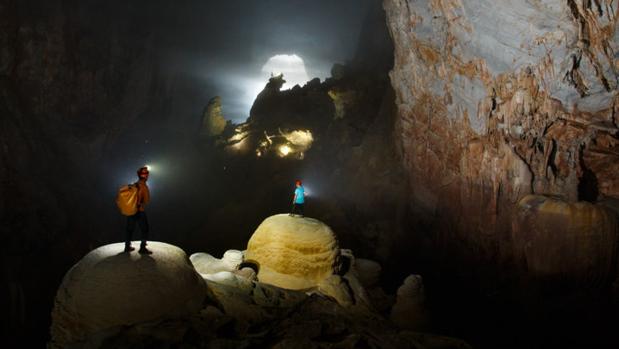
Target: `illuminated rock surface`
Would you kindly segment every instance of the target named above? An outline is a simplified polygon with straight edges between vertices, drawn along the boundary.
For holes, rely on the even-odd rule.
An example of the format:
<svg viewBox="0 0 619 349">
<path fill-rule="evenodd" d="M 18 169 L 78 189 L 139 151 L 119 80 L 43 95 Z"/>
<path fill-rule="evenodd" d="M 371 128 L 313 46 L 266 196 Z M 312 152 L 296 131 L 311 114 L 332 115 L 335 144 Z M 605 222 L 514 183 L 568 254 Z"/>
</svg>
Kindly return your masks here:
<svg viewBox="0 0 619 349">
<path fill-rule="evenodd" d="M 309 218 L 292 217 L 286 214 L 279 214 L 265 219 L 256 230 L 249 241 L 245 257 L 247 261 L 256 261 L 259 265 L 258 279 L 262 282 L 289 289 L 304 289 L 313 287 L 334 273 L 336 266 L 336 261 L 339 251 L 337 241 L 334 234 L 328 226 L 317 220 Z"/>
<path fill-rule="evenodd" d="M 195 253 L 190 256 L 190 260 L 196 270 L 201 274 L 211 274 L 223 271 L 231 272 L 237 270 L 243 259 L 243 252 L 236 250 L 227 250 L 224 254 L 222 258 L 218 259 L 206 253 Z"/>
<path fill-rule="evenodd" d="M 186 255 L 179 247 L 159 242 L 149 242 L 148 247 L 153 253 L 149 255 L 140 255 L 135 251 L 130 254 L 123 253 L 124 243 L 118 243 L 104 246 L 91 251 L 68 272 L 58 290 L 52 315 L 52 344 L 56 347 L 64 347 L 69 344 L 81 341 L 96 333 L 143 322 L 185 316 L 198 311 L 202 308 L 206 293 L 206 284 L 190 263 Z"/>
<path fill-rule="evenodd" d="M 221 97 L 217 96 L 211 99 L 208 103 L 203 114 L 201 133 L 206 136 L 211 137 L 218 136 L 223 133 L 226 126 L 227 122 L 223 115 L 222 110 L 222 104 Z"/>
<path fill-rule="evenodd" d="M 410 175 L 410 200 L 413 210 L 424 224 L 431 225 L 444 240 L 461 242 L 451 244 L 451 256 L 454 252 L 470 260 L 490 259 L 507 261 L 513 258 L 514 237 L 528 233 L 511 224 L 520 199 L 529 194 L 552 195 L 571 203 L 584 200 L 594 203 L 603 198 L 618 199 L 619 159 L 617 112 L 617 57 L 612 55 L 619 47 L 617 24 L 617 1 L 514 1 L 384 0 L 384 6 L 395 48 L 395 64 L 390 76 L 395 91 L 398 111 L 396 134 L 405 168 Z M 577 259 L 577 250 L 562 251 Z"/>
<path fill-rule="evenodd" d="M 177 247 L 163 243 L 151 242 L 148 247 L 154 252 L 149 256 L 122 253 L 123 244 L 107 245 L 92 251 L 68 272 L 59 290 L 53 314 L 52 338 L 51 347 L 62 347 L 133 348 L 137 347 L 236 348 L 262 347 L 279 348 L 325 347 L 344 348 L 375 347 L 379 348 L 412 349 L 471 348 L 464 342 L 457 339 L 420 333 L 399 329 L 373 309 L 366 297 L 364 288 L 355 276 L 360 270 L 340 270 L 344 275 L 335 275 L 332 266 L 311 290 L 291 290 L 251 280 L 251 268 L 239 268 L 240 251 L 228 250 L 220 260 L 205 253 L 193 254 L 192 258 L 206 273 L 203 281 L 188 262 L 185 253 Z M 254 236 L 271 232 L 277 237 L 289 237 L 282 225 L 294 229 L 302 243 L 291 246 L 313 255 L 332 255 L 336 244 L 330 229 L 316 220 L 293 218 L 289 222 L 287 214 L 269 217 Z M 419 300 L 419 287 L 408 287 L 403 298 Z M 342 254 L 350 266 L 355 265 L 351 250 L 343 250 Z M 332 248 L 324 254 L 311 242 L 324 243 Z M 320 266 L 325 258 L 304 258 Z M 362 262 L 371 269 L 376 270 L 375 262 Z M 294 260 L 296 253 L 286 254 Z"/>
</svg>

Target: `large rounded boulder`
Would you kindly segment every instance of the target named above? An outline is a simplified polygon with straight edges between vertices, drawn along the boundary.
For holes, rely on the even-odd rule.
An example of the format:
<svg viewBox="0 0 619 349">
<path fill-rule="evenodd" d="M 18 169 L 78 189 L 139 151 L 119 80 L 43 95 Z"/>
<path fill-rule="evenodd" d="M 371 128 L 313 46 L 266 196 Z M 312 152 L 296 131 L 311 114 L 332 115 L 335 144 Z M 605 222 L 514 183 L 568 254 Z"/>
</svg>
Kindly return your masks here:
<svg viewBox="0 0 619 349">
<path fill-rule="evenodd" d="M 197 273 L 183 250 L 175 246 L 158 242 L 150 242 L 148 247 L 153 253 L 149 255 L 141 255 L 136 252 L 123 253 L 124 243 L 117 243 L 100 247 L 92 251 L 70 269 L 64 278 L 57 293 L 52 314 L 51 341 L 52 347 L 63 347 L 82 341 L 99 332 L 112 330 L 121 326 L 162 319 L 178 317 L 197 312 L 201 309 L 206 295 L 206 284 L 201 276 Z"/>
<path fill-rule="evenodd" d="M 611 211 L 599 205 L 595 205 L 588 202 L 566 202 L 559 199 L 536 195 L 528 195 L 519 202 L 517 214 L 513 223 L 513 237 L 518 259 L 523 261 L 529 273 L 538 278 L 569 281 L 589 287 L 605 287 L 613 281 L 616 269 L 617 247 L 619 235 L 619 226 L 616 215 Z"/>
<path fill-rule="evenodd" d="M 307 218 L 292 217 L 286 214 L 279 214 L 268 218 L 263 221 L 249 240 L 245 257 L 246 261 L 255 263 L 259 266 L 258 281 L 278 286 L 282 288 L 299 290 L 315 287 L 334 273 L 338 266 L 339 247 L 333 231 L 325 224 L 315 219 Z"/>
</svg>

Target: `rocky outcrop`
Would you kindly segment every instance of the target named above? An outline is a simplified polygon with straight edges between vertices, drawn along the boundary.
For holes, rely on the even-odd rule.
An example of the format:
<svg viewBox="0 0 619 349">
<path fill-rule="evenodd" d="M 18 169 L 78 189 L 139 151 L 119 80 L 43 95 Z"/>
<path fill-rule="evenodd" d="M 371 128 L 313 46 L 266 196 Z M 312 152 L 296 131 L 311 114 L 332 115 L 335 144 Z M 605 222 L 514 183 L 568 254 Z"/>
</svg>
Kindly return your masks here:
<svg viewBox="0 0 619 349">
<path fill-rule="evenodd" d="M 390 320 L 402 328 L 418 330 L 427 325 L 427 312 L 425 308 L 425 295 L 423 281 L 421 275 L 409 275 L 404 281 L 402 285 L 398 288 L 396 302 L 391 310 L 390 316 Z"/>
<path fill-rule="evenodd" d="M 528 195 L 519 202 L 517 213 L 514 217 L 513 228 L 515 253 L 524 263 L 528 271 L 533 277 L 543 281 L 568 281 L 575 286 L 587 288 L 592 287 L 609 288 L 616 271 L 616 253 L 618 242 L 619 228 L 613 212 L 603 207 L 586 202 L 568 203 L 563 201 L 540 196 Z"/>
<path fill-rule="evenodd" d="M 223 258 L 218 259 L 206 253 L 195 253 L 190 256 L 190 260 L 198 272 L 202 274 L 211 274 L 223 271 L 227 271 L 231 272 L 238 269 L 238 268 L 243 261 L 243 252 L 236 250 L 229 250 L 224 253 Z"/>
<path fill-rule="evenodd" d="M 338 268 L 339 247 L 334 233 L 327 225 L 315 219 L 292 217 L 286 214 L 279 214 L 265 219 L 250 238 L 245 255 L 246 260 L 257 263 L 259 268 L 258 278 L 261 282 L 271 284 L 288 289 L 306 289 L 315 287 L 336 272 Z"/>
<path fill-rule="evenodd" d="M 332 300 L 318 295 L 308 295 L 299 291 L 286 290 L 260 283 L 249 289 L 240 289 L 209 281 L 208 305 L 194 316 L 160 322 L 147 322 L 119 328 L 114 332 L 102 333 L 91 337 L 102 348 L 134 348 L 145 343 L 158 348 L 182 346 L 189 348 L 250 348 L 257 347 L 280 348 L 352 348 L 369 347 L 391 349 L 430 349 L 453 348 L 467 349 L 472 348 L 462 340 L 446 337 L 396 329 L 389 321 L 372 312 L 361 313 L 351 308 L 343 307 Z"/>
<path fill-rule="evenodd" d="M 58 290 L 52 315 L 51 340 L 52 347 L 62 348 L 84 341 L 96 333 L 115 330 L 119 327 L 137 324 L 142 322 L 187 316 L 202 309 L 206 293 L 206 284 L 190 263 L 186 255 L 180 248 L 164 243 L 150 242 L 149 247 L 153 254 L 123 253 L 124 243 L 119 243 L 103 246 L 92 251 L 76 264 L 66 275 Z"/>
<path fill-rule="evenodd" d="M 342 257 L 349 270 L 339 269 L 341 275 L 332 274 L 319 280 L 313 289 L 293 290 L 242 277 L 238 272 L 247 262 L 241 263 L 243 252 L 234 250 L 227 251 L 221 260 L 204 253 L 193 254 L 191 259 L 203 277 L 204 282 L 188 262 L 185 253 L 175 246 L 152 242 L 148 245 L 154 254 L 145 256 L 134 253 L 124 253 L 122 243 L 104 246 L 92 251 L 68 272 L 58 292 L 53 317 L 51 347 L 118 348 L 132 348 L 146 344 L 152 347 L 228 347 L 235 348 L 258 347 L 286 348 L 309 347 L 357 348 L 362 347 L 423 349 L 442 348 L 470 348 L 466 343 L 458 339 L 402 330 L 377 312 L 364 296 L 365 289 L 356 278 L 368 269 L 376 270 L 376 262 L 367 261 L 357 264 L 351 250 L 342 250 Z M 285 217 L 294 234 L 278 234 L 279 228 L 267 232 L 292 244 L 301 240 L 302 252 L 309 253 L 321 248 L 326 227 L 317 221 L 283 216 L 268 217 L 266 225 L 277 225 Z M 406 312 L 403 316 L 417 319 L 418 303 L 424 299 L 420 276 L 410 276 L 398 292 L 399 309 Z M 292 254 L 277 262 L 284 266 L 288 260 L 293 267 L 299 265 Z M 315 266 L 303 265 L 307 269 Z"/>
<path fill-rule="evenodd" d="M 213 137 L 221 135 L 223 133 L 227 123 L 226 119 L 224 118 L 222 110 L 221 97 L 217 96 L 211 99 L 208 103 L 203 114 L 202 120 L 201 135 L 208 137 Z"/>
<path fill-rule="evenodd" d="M 396 136 L 406 169 L 410 175 L 410 199 L 419 221 L 460 252 L 469 251 L 469 258 L 514 263 L 514 237 L 526 234 L 524 226 L 511 224 L 518 202 L 528 194 L 553 196 L 570 204 L 584 200 L 594 203 L 606 198 L 617 198 L 619 158 L 617 112 L 618 47 L 617 20 L 617 3 L 612 1 L 555 1 L 537 2 L 425 0 L 384 0 L 384 6 L 395 47 L 395 64 L 390 76 L 395 91 L 398 111 Z M 598 229 L 608 229 L 601 235 L 610 236 L 616 233 L 611 223 Z M 607 252 L 615 257 L 616 251 L 596 246 Z M 576 258 L 575 252 L 562 251 Z"/>
</svg>

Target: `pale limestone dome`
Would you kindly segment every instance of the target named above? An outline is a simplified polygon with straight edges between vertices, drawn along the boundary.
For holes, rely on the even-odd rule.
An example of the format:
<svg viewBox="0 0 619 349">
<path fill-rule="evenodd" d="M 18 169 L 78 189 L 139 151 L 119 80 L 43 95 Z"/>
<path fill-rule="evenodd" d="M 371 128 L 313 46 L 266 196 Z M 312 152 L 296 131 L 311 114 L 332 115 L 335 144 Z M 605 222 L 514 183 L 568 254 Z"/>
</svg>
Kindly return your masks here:
<svg viewBox="0 0 619 349">
<path fill-rule="evenodd" d="M 118 326 L 126 325 L 184 315 L 199 311 L 202 307 L 206 292 L 206 283 L 195 270 L 183 250 L 175 246 L 159 242 L 149 242 L 148 247 L 153 253 L 149 255 L 140 255 L 135 251 L 131 253 L 123 253 L 124 243 L 112 244 L 100 247 L 90 252 L 69 270 L 58 289 L 52 314 L 51 338 L 52 347 L 65 347 L 72 343 L 78 342 L 98 332 L 112 329 Z"/>
<path fill-rule="evenodd" d="M 207 253 L 195 253 L 190 256 L 190 260 L 197 271 L 201 274 L 214 274 L 223 271 L 227 271 L 231 272 L 237 270 L 239 266 L 243 261 L 243 252 L 236 250 L 229 250 L 224 253 L 223 257 L 219 259 Z"/>
<path fill-rule="evenodd" d="M 259 265 L 258 281 L 289 289 L 306 289 L 314 287 L 334 273 L 339 253 L 338 243 L 332 230 L 325 224 L 315 219 L 307 218 L 292 217 L 286 214 L 279 214 L 265 219 L 250 238 L 245 256 L 246 261 L 255 262 Z"/>
</svg>

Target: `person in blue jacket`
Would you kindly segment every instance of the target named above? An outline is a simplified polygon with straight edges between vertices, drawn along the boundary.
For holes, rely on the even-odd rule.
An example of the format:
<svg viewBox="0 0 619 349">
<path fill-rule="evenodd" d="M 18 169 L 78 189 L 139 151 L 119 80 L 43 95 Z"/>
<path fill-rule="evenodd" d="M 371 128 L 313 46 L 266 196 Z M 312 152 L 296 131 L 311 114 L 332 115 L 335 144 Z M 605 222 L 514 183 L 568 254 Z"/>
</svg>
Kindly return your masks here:
<svg viewBox="0 0 619 349">
<path fill-rule="evenodd" d="M 293 202 L 292 212 L 291 210 L 290 216 L 294 216 L 297 211 L 300 215 L 300 217 L 304 217 L 305 190 L 304 189 L 300 180 L 296 180 L 295 184 L 296 188 L 294 192 Z"/>
</svg>

